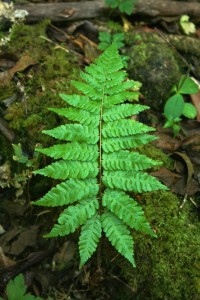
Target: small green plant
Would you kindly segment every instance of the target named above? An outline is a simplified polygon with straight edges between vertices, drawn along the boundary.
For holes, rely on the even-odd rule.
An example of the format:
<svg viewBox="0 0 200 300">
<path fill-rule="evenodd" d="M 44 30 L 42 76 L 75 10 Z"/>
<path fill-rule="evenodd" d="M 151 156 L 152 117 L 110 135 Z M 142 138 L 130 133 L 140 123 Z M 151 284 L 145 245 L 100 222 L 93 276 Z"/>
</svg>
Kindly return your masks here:
<svg viewBox="0 0 200 300">
<path fill-rule="evenodd" d="M 199 88 L 197 84 L 188 76 L 182 76 L 177 86 L 175 86 L 172 90 L 173 94 L 167 101 L 164 107 L 164 115 L 167 120 L 164 125 L 164 128 L 172 128 L 175 136 L 180 132 L 181 126 L 180 127 L 179 123 L 181 120 L 180 116 L 184 116 L 190 119 L 194 119 L 197 115 L 197 111 L 193 104 L 189 103 L 185 103 L 184 100 L 183 95 L 186 94 L 194 94 L 198 92 Z"/>
<path fill-rule="evenodd" d="M 105 0 L 106 5 L 110 6 L 112 8 L 119 8 L 120 12 L 125 13 L 129 15 L 131 15 L 132 12 L 134 8 L 134 2 L 135 4 L 136 0 Z"/>
<path fill-rule="evenodd" d="M 98 48 L 101 50 L 106 50 L 111 44 L 115 43 L 117 49 L 122 48 L 124 45 L 124 41 L 125 37 L 124 33 L 117 33 L 113 34 L 109 32 L 99 32 L 99 38 L 100 44 L 99 42 Z"/>
<path fill-rule="evenodd" d="M 182 15 L 179 22 L 180 26 L 182 30 L 186 35 L 193 34 L 196 32 L 195 24 L 189 21 L 189 16 L 187 15 Z"/>
<path fill-rule="evenodd" d="M 43 300 L 43 298 L 37 297 L 34 296 L 29 293 L 26 293 L 27 289 L 26 284 L 25 286 L 24 278 L 22 274 L 20 274 L 12 280 L 9 281 L 6 288 L 6 295 L 8 300 Z M 0 300 L 6 300 L 4 299 L 0 297 Z"/>
<path fill-rule="evenodd" d="M 58 218 L 58 222 L 45 237 L 49 238 L 68 235 L 81 227 L 79 240 L 80 268 L 84 265 L 96 250 L 103 231 L 108 239 L 115 248 L 121 254 L 135 267 L 133 248 L 133 236 L 129 229 L 135 229 L 155 237 L 155 233 L 151 228 L 145 217 L 142 209 L 129 194 L 146 192 L 167 188 L 155 178 L 142 171 L 161 163 L 131 150 L 137 147 L 149 143 L 157 138 L 147 133 L 154 129 L 135 120 L 128 118 L 148 108 L 142 105 L 129 103 L 127 101 L 138 100 L 140 83 L 132 80 L 127 80 L 127 73 L 122 70 L 123 64 L 115 45 L 111 46 L 80 74 L 83 81 L 72 81 L 72 85 L 80 92 L 72 95 L 60 94 L 61 98 L 67 103 L 67 107 L 49 109 L 73 122 L 72 125 L 68 123 L 49 130 L 43 130 L 43 133 L 63 141 L 48 148 L 37 148 L 36 150 L 55 159 L 57 161 L 33 173 L 53 178 L 62 181 L 50 190 L 44 197 L 33 204 L 52 207 L 61 206 L 67 206 Z"/>
</svg>

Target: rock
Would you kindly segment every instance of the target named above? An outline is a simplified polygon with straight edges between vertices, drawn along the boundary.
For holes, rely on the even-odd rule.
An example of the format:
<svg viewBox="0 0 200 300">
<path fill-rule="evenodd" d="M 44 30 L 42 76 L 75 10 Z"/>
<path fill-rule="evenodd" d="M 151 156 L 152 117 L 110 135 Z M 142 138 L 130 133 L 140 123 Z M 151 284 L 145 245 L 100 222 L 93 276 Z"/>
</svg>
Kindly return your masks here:
<svg viewBox="0 0 200 300">
<path fill-rule="evenodd" d="M 137 33 L 136 35 L 132 34 L 128 34 L 126 38 L 128 44 L 132 46 L 125 53 L 131 58 L 128 62 L 128 70 L 130 77 L 135 80 L 140 81 L 142 84 L 141 92 L 145 97 L 148 102 L 149 106 L 153 107 L 158 109 L 162 107 L 169 96 L 171 90 L 173 86 L 177 84 L 180 78 L 181 73 L 177 58 L 175 57 L 175 53 L 171 47 L 166 43 L 156 34 L 151 34 L 145 33 L 139 34 Z"/>
</svg>

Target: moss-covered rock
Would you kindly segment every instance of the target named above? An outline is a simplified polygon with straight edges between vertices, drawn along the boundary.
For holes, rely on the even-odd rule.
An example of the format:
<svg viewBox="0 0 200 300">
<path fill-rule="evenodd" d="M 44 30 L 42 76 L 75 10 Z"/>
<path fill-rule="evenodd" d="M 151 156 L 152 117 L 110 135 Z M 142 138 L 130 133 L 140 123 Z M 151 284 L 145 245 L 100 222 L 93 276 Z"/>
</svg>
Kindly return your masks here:
<svg viewBox="0 0 200 300">
<path fill-rule="evenodd" d="M 169 96 L 172 87 L 178 82 L 181 75 L 179 65 L 175 57 L 175 53 L 158 35 L 154 34 L 140 34 L 136 33 L 135 35 L 130 33 L 126 35 L 126 43 L 131 47 L 125 52 L 130 58 L 128 65 L 128 70 L 130 77 L 141 82 L 142 84 L 141 92 L 142 92 L 149 103 L 150 106 L 157 109 L 163 107 L 163 103 L 166 101 Z"/>
</svg>

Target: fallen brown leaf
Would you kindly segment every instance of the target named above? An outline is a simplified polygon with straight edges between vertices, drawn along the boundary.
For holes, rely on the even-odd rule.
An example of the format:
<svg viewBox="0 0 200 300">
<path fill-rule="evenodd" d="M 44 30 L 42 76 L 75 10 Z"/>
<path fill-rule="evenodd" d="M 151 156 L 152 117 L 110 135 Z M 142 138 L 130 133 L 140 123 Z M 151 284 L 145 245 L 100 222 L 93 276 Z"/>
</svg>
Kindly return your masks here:
<svg viewBox="0 0 200 300">
<path fill-rule="evenodd" d="M 33 58 L 26 54 L 19 59 L 19 60 L 11 69 L 1 72 L 0 73 L 0 85 L 8 85 L 15 73 L 22 71 L 31 65 L 33 65 L 37 63 Z"/>
<path fill-rule="evenodd" d="M 192 102 L 195 107 L 196 107 L 197 111 L 197 117 L 196 119 L 199 123 L 200 121 L 200 92 L 199 92 L 195 94 L 192 94 L 190 95 L 191 99 Z"/>
</svg>

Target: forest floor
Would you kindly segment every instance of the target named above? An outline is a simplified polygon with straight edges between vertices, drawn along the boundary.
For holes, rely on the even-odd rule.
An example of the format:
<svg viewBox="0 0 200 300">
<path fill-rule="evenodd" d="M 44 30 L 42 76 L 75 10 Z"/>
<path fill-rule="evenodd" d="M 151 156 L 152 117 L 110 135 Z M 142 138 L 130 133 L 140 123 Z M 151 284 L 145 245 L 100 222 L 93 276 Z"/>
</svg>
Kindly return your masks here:
<svg viewBox="0 0 200 300">
<path fill-rule="evenodd" d="M 178 134 L 174 135 L 174 128 L 165 128 L 164 106 L 173 87 L 178 85 L 180 77 L 190 75 L 198 85 L 200 78 L 200 57 L 198 52 L 200 40 L 200 25 L 198 18 L 190 21 L 197 28 L 187 35 L 186 30 L 180 24 L 180 15 L 155 17 L 122 14 L 118 11 L 107 9 L 105 15 L 70 21 L 42 19 L 32 22 L 11 20 L 1 12 L 5 3 L 0 1 L 0 36 L 1 40 L 0 47 L 0 295 L 5 299 L 23 299 L 7 297 L 5 291 L 6 285 L 19 274 L 23 274 L 28 291 L 39 298 L 60 300 L 69 299 L 120 299 L 137 299 L 196 300 L 200 299 L 200 245 L 199 241 L 200 173 L 200 92 L 184 94 L 184 101 L 194 105 L 197 113 L 194 118 L 181 117 Z M 37 154 L 34 149 L 39 143 L 46 146 L 53 142 L 40 133 L 45 128 L 51 128 L 64 121 L 46 110 L 50 107 L 59 107 L 61 103 L 58 93 L 73 93 L 74 89 L 70 84 L 70 80 L 79 78 L 80 71 L 93 62 L 101 52 L 99 48 L 99 35 L 102 31 L 114 34 L 123 32 L 124 38 L 120 53 L 128 58 L 125 67 L 132 78 L 143 83 L 139 104 L 149 105 L 150 109 L 140 115 L 139 120 L 155 128 L 155 134 L 159 138 L 150 146 L 140 148 L 141 153 L 163 162 L 163 167 L 150 170 L 151 174 L 157 178 L 169 188 L 169 192 L 157 193 L 148 193 L 137 197 L 158 234 L 158 238 L 155 242 L 153 238 L 145 239 L 144 235 L 136 235 L 135 242 L 136 268 L 133 272 L 131 268 L 104 240 L 101 246 L 102 259 L 101 266 L 97 262 L 97 253 L 80 271 L 77 241 L 78 233 L 57 239 L 44 239 L 43 234 L 47 233 L 55 222 L 59 210 L 32 206 L 31 202 L 40 199 L 54 182 L 48 180 L 35 178 L 32 171 L 46 164 L 46 158 Z M 25 5 L 33 2 L 36 10 L 39 1 L 24 1 Z M 15 5 L 23 3 L 15 0 Z M 55 3 L 51 0 L 45 3 Z M 175 112 L 179 108 L 174 106 Z M 56 6 L 60 1 L 55 1 Z"/>
</svg>

